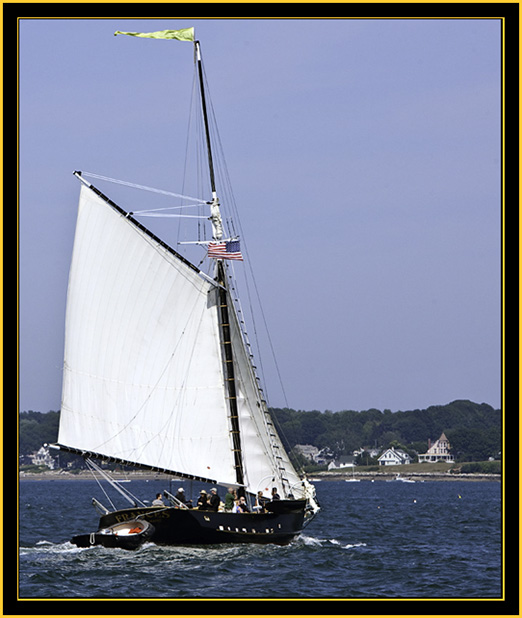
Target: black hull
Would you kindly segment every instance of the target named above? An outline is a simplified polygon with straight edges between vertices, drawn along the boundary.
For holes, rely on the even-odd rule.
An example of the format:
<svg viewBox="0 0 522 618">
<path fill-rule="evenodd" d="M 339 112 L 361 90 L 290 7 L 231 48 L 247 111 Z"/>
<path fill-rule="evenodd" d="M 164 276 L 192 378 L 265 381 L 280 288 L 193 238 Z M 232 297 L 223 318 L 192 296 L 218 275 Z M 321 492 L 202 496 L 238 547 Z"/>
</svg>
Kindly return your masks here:
<svg viewBox="0 0 522 618">
<path fill-rule="evenodd" d="M 305 517 L 305 501 L 281 501 L 272 509 L 278 512 L 254 513 L 233 513 L 204 511 L 193 509 L 182 509 L 175 507 L 151 507 L 123 509 L 104 515 L 100 519 L 100 530 L 125 521 L 132 520 L 138 517 L 152 523 L 154 530 L 149 540 L 159 545 L 203 545 L 229 543 L 250 543 L 263 544 L 272 543 L 282 545 L 289 544 L 302 530 Z"/>
</svg>

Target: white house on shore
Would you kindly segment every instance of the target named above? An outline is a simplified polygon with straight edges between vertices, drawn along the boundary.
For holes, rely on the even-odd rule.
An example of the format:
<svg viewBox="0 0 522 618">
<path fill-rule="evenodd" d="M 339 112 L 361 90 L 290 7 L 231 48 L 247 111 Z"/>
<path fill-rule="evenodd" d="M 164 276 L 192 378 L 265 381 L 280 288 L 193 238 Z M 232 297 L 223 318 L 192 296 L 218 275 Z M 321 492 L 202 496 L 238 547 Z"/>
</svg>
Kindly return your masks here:
<svg viewBox="0 0 522 618">
<path fill-rule="evenodd" d="M 49 449 L 43 445 L 39 450 L 31 455 L 31 460 L 34 465 L 44 465 L 53 470 L 55 469 L 56 460 L 50 453 Z"/>
<path fill-rule="evenodd" d="M 447 438 L 443 432 L 438 440 L 436 440 L 432 446 L 428 440 L 429 449 L 425 454 L 418 454 L 419 462 L 432 462 L 443 461 L 447 463 L 454 463 L 454 459 L 450 452 L 451 447 Z"/>
<path fill-rule="evenodd" d="M 328 466 L 328 470 L 332 470 L 346 468 L 355 468 L 354 457 L 352 456 L 342 456 L 330 462 Z"/>
<path fill-rule="evenodd" d="M 393 446 L 382 453 L 380 457 L 378 457 L 379 465 L 402 465 L 411 463 L 411 459 L 409 455 L 405 452 L 400 449 L 395 449 Z"/>
</svg>

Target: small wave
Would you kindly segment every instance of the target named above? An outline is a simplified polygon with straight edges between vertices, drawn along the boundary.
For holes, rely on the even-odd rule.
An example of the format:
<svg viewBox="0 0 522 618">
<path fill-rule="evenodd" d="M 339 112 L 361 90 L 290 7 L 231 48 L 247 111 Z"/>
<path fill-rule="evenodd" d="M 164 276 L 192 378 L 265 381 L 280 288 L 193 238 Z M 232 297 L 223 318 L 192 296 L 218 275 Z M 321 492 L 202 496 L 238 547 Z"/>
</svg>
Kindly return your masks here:
<svg viewBox="0 0 522 618">
<path fill-rule="evenodd" d="M 329 539 L 324 539 L 302 535 L 299 537 L 299 541 L 308 546 L 315 547 L 324 547 L 329 545 L 333 545 L 339 547 L 343 549 L 350 549 L 362 547 L 366 547 L 368 545 L 362 542 L 358 543 L 351 543 L 344 545 L 342 542 L 335 538 Z"/>
<path fill-rule="evenodd" d="M 366 547 L 366 543 L 356 543 L 344 545 L 338 540 L 336 539 L 330 539 L 329 542 L 334 545 L 341 547 L 344 549 L 349 549 L 361 547 Z"/>
<path fill-rule="evenodd" d="M 61 543 L 55 543 L 45 540 L 39 540 L 34 546 L 28 547 L 21 546 L 19 549 L 21 556 L 38 553 L 38 554 L 53 553 L 78 553 L 90 548 L 80 548 L 68 541 Z"/>
<path fill-rule="evenodd" d="M 326 539 L 320 539 L 318 538 L 305 535 L 300 535 L 297 539 L 297 543 L 299 543 L 303 544 L 307 546 L 311 546 L 322 547 L 324 542 L 326 542 Z"/>
<path fill-rule="evenodd" d="M 343 547 L 345 549 L 349 549 L 361 547 L 365 547 L 368 545 L 365 543 L 356 543 L 354 544 L 348 544 Z"/>
</svg>

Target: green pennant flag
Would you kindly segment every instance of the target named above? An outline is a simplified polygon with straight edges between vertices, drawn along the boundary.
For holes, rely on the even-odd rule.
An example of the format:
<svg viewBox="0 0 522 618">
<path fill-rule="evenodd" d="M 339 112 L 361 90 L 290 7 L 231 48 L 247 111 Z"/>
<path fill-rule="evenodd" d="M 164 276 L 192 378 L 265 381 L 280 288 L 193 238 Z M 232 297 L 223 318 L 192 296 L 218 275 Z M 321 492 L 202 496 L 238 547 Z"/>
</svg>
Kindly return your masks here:
<svg viewBox="0 0 522 618">
<path fill-rule="evenodd" d="M 144 38 L 163 39 L 174 39 L 182 41 L 194 41 L 194 28 L 193 27 L 177 30 L 166 30 L 147 33 L 129 32 L 115 31 L 115 36 L 120 34 Z"/>
</svg>

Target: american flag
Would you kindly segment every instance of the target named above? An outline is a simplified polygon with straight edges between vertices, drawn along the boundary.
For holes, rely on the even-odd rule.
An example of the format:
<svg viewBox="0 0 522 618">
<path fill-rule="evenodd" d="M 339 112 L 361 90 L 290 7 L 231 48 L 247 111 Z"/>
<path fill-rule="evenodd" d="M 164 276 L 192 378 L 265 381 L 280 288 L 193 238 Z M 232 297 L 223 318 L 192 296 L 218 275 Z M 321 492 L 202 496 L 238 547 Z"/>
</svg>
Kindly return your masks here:
<svg viewBox="0 0 522 618">
<path fill-rule="evenodd" d="M 240 244 L 239 240 L 235 240 L 231 241 L 226 241 L 217 243 L 213 242 L 208 245 L 208 257 L 213 258 L 220 259 L 243 260 L 243 257 L 240 250 Z"/>
</svg>

